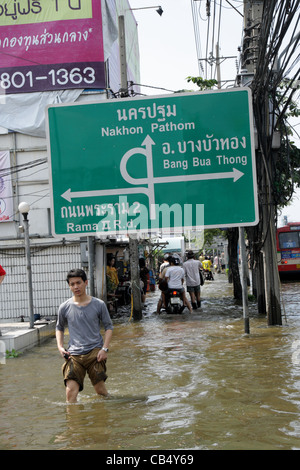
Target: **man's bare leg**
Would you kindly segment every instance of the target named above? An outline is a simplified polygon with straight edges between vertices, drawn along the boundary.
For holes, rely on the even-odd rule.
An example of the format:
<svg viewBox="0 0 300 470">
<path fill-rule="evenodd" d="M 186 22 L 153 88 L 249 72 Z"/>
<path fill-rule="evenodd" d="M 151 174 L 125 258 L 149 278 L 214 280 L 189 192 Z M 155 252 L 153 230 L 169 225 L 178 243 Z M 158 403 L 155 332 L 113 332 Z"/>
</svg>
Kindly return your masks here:
<svg viewBox="0 0 300 470">
<path fill-rule="evenodd" d="M 109 394 L 106 388 L 105 383 L 104 381 L 101 381 L 94 385 L 94 388 L 97 394 L 100 395 L 107 397 Z"/>
<path fill-rule="evenodd" d="M 77 396 L 79 392 L 79 385 L 76 381 L 72 380 L 67 380 L 66 385 L 66 398 L 68 403 L 76 403 L 77 401 Z"/>
<path fill-rule="evenodd" d="M 185 294 L 185 292 L 183 292 L 182 295 L 183 302 L 189 310 L 191 314 L 193 311 L 191 305 L 187 298 Z"/>
<path fill-rule="evenodd" d="M 196 303 L 195 293 L 194 292 L 190 292 L 191 303 L 194 304 Z"/>
</svg>

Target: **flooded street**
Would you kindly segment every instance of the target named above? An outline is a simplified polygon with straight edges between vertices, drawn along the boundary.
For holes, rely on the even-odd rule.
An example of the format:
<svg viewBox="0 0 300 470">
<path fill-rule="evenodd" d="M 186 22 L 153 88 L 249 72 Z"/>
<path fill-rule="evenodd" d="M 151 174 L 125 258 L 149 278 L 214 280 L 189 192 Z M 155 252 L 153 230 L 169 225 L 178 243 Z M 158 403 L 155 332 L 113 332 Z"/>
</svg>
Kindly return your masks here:
<svg viewBox="0 0 300 470">
<path fill-rule="evenodd" d="M 0 449 L 61 450 L 165 450 L 169 449 L 218 450 L 277 450 L 300 449 L 300 340 L 300 300 L 300 282 L 282 283 L 283 323 L 282 327 L 268 327 L 265 317 L 257 316 L 255 305 L 250 303 L 250 335 L 245 335 L 241 306 L 235 305 L 226 275 L 217 275 L 215 282 L 206 282 L 202 290 L 202 306 L 192 314 L 187 312 L 180 316 L 154 315 L 159 291 L 148 294 L 144 320 L 140 322 L 129 321 L 129 317 L 114 319 L 114 332 L 109 354 L 107 387 L 111 395 L 108 399 L 97 397 L 87 378 L 78 404 L 66 405 L 61 370 L 62 361 L 57 351 L 55 339 L 14 359 L 7 359 L 5 365 L 0 365 Z"/>
</svg>

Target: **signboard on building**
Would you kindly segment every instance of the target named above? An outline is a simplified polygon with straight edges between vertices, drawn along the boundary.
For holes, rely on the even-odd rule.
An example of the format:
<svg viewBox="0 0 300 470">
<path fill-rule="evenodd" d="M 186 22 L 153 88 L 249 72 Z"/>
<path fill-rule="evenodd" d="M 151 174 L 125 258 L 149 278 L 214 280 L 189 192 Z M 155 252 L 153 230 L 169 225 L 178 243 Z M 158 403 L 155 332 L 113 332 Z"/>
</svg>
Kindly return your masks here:
<svg viewBox="0 0 300 470">
<path fill-rule="evenodd" d="M 25 0 L 0 0 L 0 88 L 7 94 L 63 89 L 84 88 L 104 88 L 105 84 L 101 0 L 41 0 L 37 1 Z"/>
<path fill-rule="evenodd" d="M 97 103 L 50 106 L 47 110 L 47 118 L 53 225 L 56 235 L 89 235 L 146 231 L 156 232 L 160 229 L 229 227 L 255 225 L 258 221 L 255 158 L 250 90 L 242 89 L 178 94 L 154 97 L 104 101 Z"/>
</svg>

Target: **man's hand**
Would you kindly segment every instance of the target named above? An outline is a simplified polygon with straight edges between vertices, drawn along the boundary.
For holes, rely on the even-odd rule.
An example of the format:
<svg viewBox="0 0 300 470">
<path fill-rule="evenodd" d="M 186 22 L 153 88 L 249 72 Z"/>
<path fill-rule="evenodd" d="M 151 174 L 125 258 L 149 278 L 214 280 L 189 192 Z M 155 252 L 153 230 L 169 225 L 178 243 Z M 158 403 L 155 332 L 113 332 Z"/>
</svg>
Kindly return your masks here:
<svg viewBox="0 0 300 470">
<path fill-rule="evenodd" d="M 105 331 L 104 339 L 104 343 L 102 347 L 109 348 L 109 346 L 112 336 L 112 330 L 109 329 Z M 105 351 L 102 349 L 101 348 L 97 355 L 97 361 L 99 362 L 103 360 L 106 360 L 108 356 L 106 351 Z"/>
<path fill-rule="evenodd" d="M 97 361 L 100 362 L 107 359 L 108 355 L 103 349 L 100 349 L 97 355 Z"/>
<path fill-rule="evenodd" d="M 58 347 L 58 351 L 59 349 L 60 354 L 63 358 L 68 359 L 70 357 L 70 353 L 66 350 L 65 349 L 64 347 Z"/>
</svg>

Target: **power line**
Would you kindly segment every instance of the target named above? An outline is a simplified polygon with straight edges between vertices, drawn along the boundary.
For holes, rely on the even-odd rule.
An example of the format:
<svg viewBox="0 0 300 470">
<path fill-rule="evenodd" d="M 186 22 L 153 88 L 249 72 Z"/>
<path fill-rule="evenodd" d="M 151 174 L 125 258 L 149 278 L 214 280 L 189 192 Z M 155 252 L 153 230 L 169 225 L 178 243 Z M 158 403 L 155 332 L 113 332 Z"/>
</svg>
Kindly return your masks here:
<svg viewBox="0 0 300 470">
<path fill-rule="evenodd" d="M 237 55 L 228 55 L 224 57 L 221 57 L 219 52 L 222 45 L 221 33 L 223 29 L 228 35 L 228 26 L 226 31 L 224 25 L 223 12 L 224 9 L 228 10 L 233 9 L 239 11 L 231 3 L 230 7 L 226 7 L 222 1 L 210 0 L 191 0 L 191 5 L 194 28 L 194 35 L 195 39 L 199 71 L 200 76 L 204 75 L 204 79 L 213 78 L 216 74 L 217 69 L 220 68 L 220 64 L 227 59 L 237 59 Z M 201 5 L 205 10 L 206 18 L 201 10 Z M 202 49 L 205 50 L 204 57 L 202 54 Z M 201 47 L 201 42 L 204 43 L 204 47 Z M 243 2 L 239 1 L 239 3 L 241 7 Z"/>
<path fill-rule="evenodd" d="M 10 168 L 5 168 L 0 170 L 0 177 L 4 177 L 18 172 L 27 170 L 27 169 L 47 163 L 47 158 L 42 158 L 44 159 L 40 159 L 23 164 L 9 167 Z"/>
</svg>

